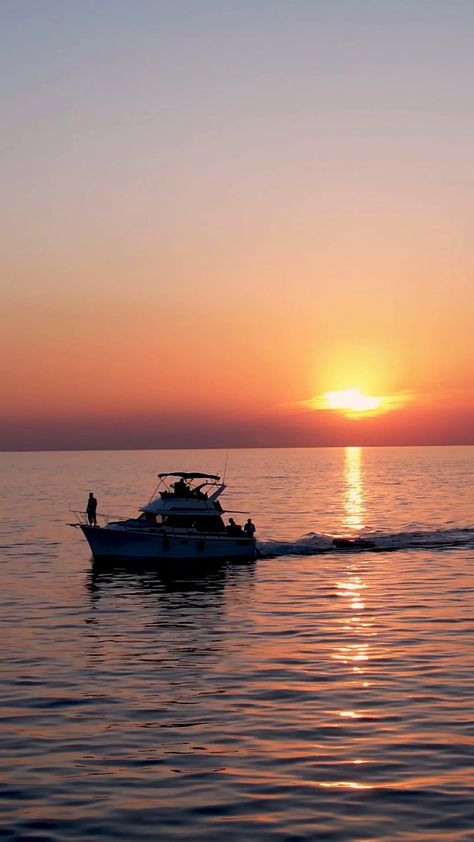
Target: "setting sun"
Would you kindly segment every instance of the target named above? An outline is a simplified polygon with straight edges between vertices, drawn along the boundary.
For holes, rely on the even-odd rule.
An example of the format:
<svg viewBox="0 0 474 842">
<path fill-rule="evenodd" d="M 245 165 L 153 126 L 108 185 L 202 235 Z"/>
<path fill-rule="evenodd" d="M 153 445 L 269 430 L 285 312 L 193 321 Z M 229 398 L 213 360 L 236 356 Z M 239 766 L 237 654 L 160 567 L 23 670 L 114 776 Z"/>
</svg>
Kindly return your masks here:
<svg viewBox="0 0 474 842">
<path fill-rule="evenodd" d="M 335 410 L 340 410 L 353 413 L 359 413 L 372 412 L 381 408 L 383 401 L 383 397 L 366 396 L 358 388 L 351 388 L 339 391 L 328 392 L 323 395 L 323 400 L 325 408 Z"/>
<path fill-rule="evenodd" d="M 413 401 L 413 396 L 408 391 L 375 396 L 366 394 L 356 387 L 350 387 L 345 389 L 325 392 L 308 400 L 299 402 L 301 406 L 312 410 L 336 413 L 350 419 L 358 419 L 377 416 L 405 406 Z"/>
</svg>

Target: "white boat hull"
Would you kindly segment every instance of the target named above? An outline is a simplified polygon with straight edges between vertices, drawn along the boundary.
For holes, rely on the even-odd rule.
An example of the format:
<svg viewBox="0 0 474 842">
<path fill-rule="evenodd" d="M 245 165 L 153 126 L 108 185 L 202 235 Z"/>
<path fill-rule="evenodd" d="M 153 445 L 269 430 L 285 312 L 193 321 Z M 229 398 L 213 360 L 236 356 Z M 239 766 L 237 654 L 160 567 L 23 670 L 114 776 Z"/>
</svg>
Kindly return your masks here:
<svg viewBox="0 0 474 842">
<path fill-rule="evenodd" d="M 254 538 L 235 537 L 224 534 L 172 534 L 113 527 L 92 527 L 82 524 L 80 528 L 84 534 L 96 559 L 119 558 L 134 560 L 153 560 L 162 562 L 178 560 L 226 560 L 233 561 L 256 559 L 256 543 Z"/>
</svg>

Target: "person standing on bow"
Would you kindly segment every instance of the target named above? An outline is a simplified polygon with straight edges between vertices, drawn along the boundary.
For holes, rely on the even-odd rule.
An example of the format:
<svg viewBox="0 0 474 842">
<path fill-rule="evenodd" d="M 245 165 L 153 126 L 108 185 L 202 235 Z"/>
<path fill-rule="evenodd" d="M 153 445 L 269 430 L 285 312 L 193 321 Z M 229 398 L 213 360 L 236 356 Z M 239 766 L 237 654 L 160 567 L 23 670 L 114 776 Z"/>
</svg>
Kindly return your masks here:
<svg viewBox="0 0 474 842">
<path fill-rule="evenodd" d="M 87 504 L 86 513 L 88 521 L 90 526 L 97 526 L 97 519 L 96 515 L 97 505 L 97 501 L 92 492 L 90 492 Z"/>
</svg>

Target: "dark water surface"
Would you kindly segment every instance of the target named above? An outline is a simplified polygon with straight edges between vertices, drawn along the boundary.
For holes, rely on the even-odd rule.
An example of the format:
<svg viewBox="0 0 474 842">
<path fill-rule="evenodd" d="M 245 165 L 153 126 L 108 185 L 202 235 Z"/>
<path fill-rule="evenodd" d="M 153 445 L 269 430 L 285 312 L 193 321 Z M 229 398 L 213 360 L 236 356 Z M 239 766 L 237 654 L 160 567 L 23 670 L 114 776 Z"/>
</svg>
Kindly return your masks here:
<svg viewBox="0 0 474 842">
<path fill-rule="evenodd" d="M 111 513 L 132 512 L 152 494 L 156 472 L 169 469 L 223 471 L 223 451 L 0 454 L 3 517 L 0 529 L 1 577 L 1 771 L 0 804 L 1 838 L 36 840 L 278 840 L 460 842 L 474 839 L 474 624 L 473 617 L 474 521 L 472 495 L 474 448 L 347 449 L 231 451 L 227 469 L 229 507 L 251 510 L 263 552 L 275 554 L 246 565 L 223 565 L 196 575 L 175 577 L 156 571 L 94 568 L 81 535 L 66 526 L 69 506 L 83 508 L 90 489 L 98 496 L 100 510 Z M 333 535 L 373 537 L 377 552 L 329 552 Z"/>
</svg>

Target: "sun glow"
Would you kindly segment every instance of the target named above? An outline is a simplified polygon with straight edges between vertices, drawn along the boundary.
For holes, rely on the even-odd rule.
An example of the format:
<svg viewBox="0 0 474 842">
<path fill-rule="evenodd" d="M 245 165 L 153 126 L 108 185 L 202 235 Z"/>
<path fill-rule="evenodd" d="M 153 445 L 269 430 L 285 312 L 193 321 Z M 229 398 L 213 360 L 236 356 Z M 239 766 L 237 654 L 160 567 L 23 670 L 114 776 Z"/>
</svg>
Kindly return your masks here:
<svg viewBox="0 0 474 842">
<path fill-rule="evenodd" d="M 372 412 L 381 408 L 383 401 L 383 397 L 365 396 L 359 389 L 353 388 L 343 390 L 324 393 L 323 398 L 325 408 L 335 410 L 340 410 L 353 413 L 359 413 Z"/>
<path fill-rule="evenodd" d="M 300 405 L 308 409 L 319 411 L 331 411 L 352 419 L 377 416 L 400 408 L 413 401 L 413 395 L 407 391 L 375 396 L 366 394 L 356 387 L 351 387 L 342 390 L 325 392 L 308 400 L 301 401 Z"/>
<path fill-rule="evenodd" d="M 322 412 L 333 412 L 350 419 L 371 418 L 400 408 L 413 401 L 413 395 L 408 391 L 379 395 L 367 395 L 355 386 L 351 386 L 350 388 L 327 392 L 304 401 L 298 401 L 301 407 Z"/>
</svg>

